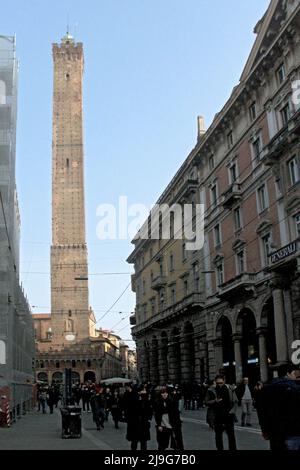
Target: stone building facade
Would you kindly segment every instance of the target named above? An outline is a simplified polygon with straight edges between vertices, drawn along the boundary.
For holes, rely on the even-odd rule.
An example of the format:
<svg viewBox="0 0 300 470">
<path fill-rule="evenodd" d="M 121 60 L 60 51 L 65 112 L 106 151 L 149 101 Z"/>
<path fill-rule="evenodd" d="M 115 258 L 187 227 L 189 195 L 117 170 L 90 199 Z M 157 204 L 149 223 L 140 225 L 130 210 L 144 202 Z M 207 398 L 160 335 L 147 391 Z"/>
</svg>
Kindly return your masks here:
<svg viewBox="0 0 300 470">
<path fill-rule="evenodd" d="M 15 168 L 16 162 L 16 119 L 17 113 L 18 63 L 15 53 L 15 37 L 0 36 L 0 407 L 4 409 L 9 401 L 10 417 L 13 419 L 19 416 L 31 407 L 33 395 L 33 361 L 35 352 L 34 348 L 33 325 L 29 303 L 20 283 L 19 260 L 20 234 L 20 218 L 16 186 Z"/>
<path fill-rule="evenodd" d="M 52 326 L 50 314 L 33 314 L 35 333 L 35 340 L 39 352 L 36 361 L 36 379 L 38 383 L 63 383 L 65 369 L 72 369 L 72 381 L 75 383 L 83 383 L 89 380 L 93 382 L 98 382 L 103 379 L 114 377 L 119 377 L 122 371 L 121 346 L 119 337 L 108 331 L 102 330 L 96 330 L 95 336 L 90 338 L 89 343 L 77 343 L 71 347 L 58 350 L 53 348 L 52 343 Z"/>
<path fill-rule="evenodd" d="M 121 341 L 120 348 L 120 353 L 122 364 L 122 377 L 128 378 L 133 380 L 137 380 L 137 370 L 136 357 L 136 353 L 134 350 L 130 350 L 128 345 L 122 342 Z"/>
<path fill-rule="evenodd" d="M 222 369 L 230 382 L 236 382 L 247 374 L 252 382 L 259 378 L 265 381 L 272 376 L 278 365 L 291 359 L 293 341 L 300 338 L 299 256 L 300 214 L 300 157 L 299 153 L 300 121 L 299 87 L 295 92 L 295 87 L 300 78 L 300 2 L 296 0 L 272 0 L 265 14 L 255 27 L 256 39 L 238 84 L 233 90 L 231 96 L 205 133 L 200 121 L 198 142 L 159 200 L 159 204 L 192 201 L 204 204 L 205 237 L 203 249 L 184 255 L 186 241 L 159 241 L 135 239 L 135 248 L 128 261 L 135 264 L 133 287 L 137 295 L 136 313 L 132 318 L 133 332 L 137 343 L 139 375 L 154 382 L 202 380 Z M 155 266 L 159 276 L 152 283 L 151 276 Z"/>
</svg>

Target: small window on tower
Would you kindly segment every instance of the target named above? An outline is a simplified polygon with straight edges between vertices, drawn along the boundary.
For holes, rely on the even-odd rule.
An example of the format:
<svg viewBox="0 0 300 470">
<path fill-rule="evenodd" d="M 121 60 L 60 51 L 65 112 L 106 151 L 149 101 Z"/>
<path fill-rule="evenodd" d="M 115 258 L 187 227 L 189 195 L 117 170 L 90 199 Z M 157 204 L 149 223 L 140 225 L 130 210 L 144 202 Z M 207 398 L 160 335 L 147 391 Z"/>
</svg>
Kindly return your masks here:
<svg viewBox="0 0 300 470">
<path fill-rule="evenodd" d="M 68 81 L 70 78 L 70 74 L 68 73 L 67 72 L 65 76 Z"/>
<path fill-rule="evenodd" d="M 68 314 L 69 312 L 69 317 L 73 316 L 72 315 L 72 311 L 70 309 L 69 311 Z"/>
<path fill-rule="evenodd" d="M 69 168 L 69 160 L 67 157 L 66 162 L 67 168 Z"/>
</svg>

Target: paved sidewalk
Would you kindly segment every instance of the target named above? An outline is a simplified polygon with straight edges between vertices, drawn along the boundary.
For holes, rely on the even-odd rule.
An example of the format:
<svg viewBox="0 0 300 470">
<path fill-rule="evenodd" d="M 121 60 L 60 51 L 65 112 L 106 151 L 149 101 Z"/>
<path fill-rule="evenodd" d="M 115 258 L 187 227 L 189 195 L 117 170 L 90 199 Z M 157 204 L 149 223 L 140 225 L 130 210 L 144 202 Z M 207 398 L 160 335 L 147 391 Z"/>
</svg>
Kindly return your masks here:
<svg viewBox="0 0 300 470">
<path fill-rule="evenodd" d="M 120 423 L 120 427 L 117 431 L 111 418 L 104 424 L 105 428 L 98 432 L 92 418 L 92 413 L 82 413 L 82 437 L 78 439 L 61 439 L 61 418 L 59 408 L 53 415 L 40 413 L 34 411 L 22 417 L 8 429 L 0 428 L 0 450 L 7 450 L 121 450 L 130 450 L 130 444 L 126 439 L 126 423 Z M 185 450 L 215 450 L 215 436 L 206 423 L 206 408 L 196 411 L 183 411 L 182 416 L 182 426 Z M 250 428 L 246 427 L 235 426 L 238 449 L 243 450 L 268 450 L 268 443 L 262 439 L 260 431 L 255 425 L 255 415 L 253 421 L 254 426 Z M 157 450 L 155 422 L 153 418 L 151 429 L 151 439 L 148 443 L 148 450 Z"/>
<path fill-rule="evenodd" d="M 235 426 L 236 429 L 242 429 L 240 430 L 246 429 L 250 431 L 253 429 L 254 430 L 259 430 L 259 434 L 260 432 L 260 426 L 258 420 L 257 413 L 255 409 L 254 408 L 252 412 L 251 421 L 252 427 L 248 428 L 248 427 L 243 428 L 242 426 L 241 428 L 241 420 L 242 408 L 238 407 L 237 413 L 237 417 L 238 421 Z M 203 423 L 206 423 L 206 419 L 207 409 L 206 407 L 198 410 L 185 410 L 181 413 L 183 418 L 185 417 L 190 419 L 194 419 L 198 420 Z"/>
<path fill-rule="evenodd" d="M 56 410 L 54 414 L 44 414 L 33 411 L 23 416 L 8 429 L 0 428 L 0 449 L 3 450 L 90 450 L 112 450 L 112 447 L 102 441 L 99 434 L 82 429 L 82 437 L 78 439 L 61 439 L 61 418 L 59 410 Z"/>
</svg>

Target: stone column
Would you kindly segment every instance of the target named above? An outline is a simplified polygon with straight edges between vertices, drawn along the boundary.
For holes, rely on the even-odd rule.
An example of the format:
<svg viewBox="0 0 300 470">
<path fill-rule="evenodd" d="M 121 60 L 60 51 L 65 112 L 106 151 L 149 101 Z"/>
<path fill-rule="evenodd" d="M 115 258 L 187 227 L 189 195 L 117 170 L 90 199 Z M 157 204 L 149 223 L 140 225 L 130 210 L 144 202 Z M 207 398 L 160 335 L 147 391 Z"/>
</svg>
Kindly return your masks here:
<svg viewBox="0 0 300 470">
<path fill-rule="evenodd" d="M 168 364 L 169 368 L 168 373 L 170 383 L 175 383 L 176 381 L 176 361 L 177 363 L 176 354 L 175 344 L 170 344 L 168 350 Z"/>
<path fill-rule="evenodd" d="M 168 352 L 167 337 L 166 339 L 162 339 L 159 343 L 158 356 L 159 380 L 160 385 L 165 384 L 168 382 Z"/>
<path fill-rule="evenodd" d="M 220 369 L 224 368 L 223 367 L 223 353 L 222 340 L 221 338 L 217 338 L 214 342 L 213 344 L 214 344 L 215 361 L 216 373 L 218 374 Z"/>
<path fill-rule="evenodd" d="M 169 380 L 171 383 L 175 384 L 180 382 L 181 380 L 181 371 L 180 366 L 181 368 L 179 350 L 180 346 L 179 342 L 175 340 L 171 336 L 170 345 L 168 349 L 168 350 Z"/>
<path fill-rule="evenodd" d="M 242 381 L 243 377 L 242 357 L 241 350 L 241 339 L 242 339 L 241 335 L 237 334 L 235 334 L 234 336 L 233 334 L 234 347 L 235 361 L 235 365 L 236 383 L 240 383 Z"/>
<path fill-rule="evenodd" d="M 140 380 L 143 382 L 147 382 L 149 378 L 148 362 L 147 357 L 147 352 L 144 346 L 141 346 L 138 350 L 138 368 Z"/>
<path fill-rule="evenodd" d="M 190 383 L 192 381 L 193 377 L 193 366 L 192 361 L 191 348 L 193 344 L 192 337 L 190 336 L 187 340 L 185 336 L 186 334 L 187 333 L 183 333 L 180 340 L 180 345 L 181 367 L 181 381 Z"/>
<path fill-rule="evenodd" d="M 198 382 L 201 380 L 201 358 L 203 358 L 205 354 L 204 353 L 204 347 L 205 335 L 204 337 L 203 332 L 201 329 L 200 325 L 198 325 L 194 327 L 194 361 L 194 380 Z"/>
<path fill-rule="evenodd" d="M 152 384 L 158 384 L 159 380 L 158 360 L 158 342 L 156 341 L 152 341 L 151 345 L 150 360 L 150 380 Z"/>
<path fill-rule="evenodd" d="M 194 377 L 195 381 L 199 382 L 201 379 L 201 360 L 203 356 L 202 349 L 202 341 L 198 339 L 198 340 L 194 342 L 195 346 L 195 356 L 194 373 Z"/>
<path fill-rule="evenodd" d="M 217 372 L 215 357 L 215 351 L 214 340 L 208 340 L 207 343 L 207 364 L 208 374 L 208 378 L 212 379 L 213 378 L 216 376 Z"/>
<path fill-rule="evenodd" d="M 267 356 L 266 335 L 267 329 L 265 328 L 258 328 L 257 330 L 257 334 L 259 338 L 259 355 L 260 375 L 261 381 L 265 383 L 266 382 L 268 381 L 268 367 Z"/>
<path fill-rule="evenodd" d="M 282 283 L 281 278 L 277 277 L 272 279 L 271 286 L 273 289 L 274 318 L 275 328 L 276 343 L 277 357 L 277 363 L 284 363 L 288 361 L 287 333 L 285 316 L 284 305 L 283 291 L 282 287 Z"/>
<path fill-rule="evenodd" d="M 80 361 L 80 383 L 84 383 L 84 371 L 82 361 Z M 101 375 L 102 369 L 102 363 L 100 363 L 100 379 L 102 379 L 102 373 Z"/>
</svg>

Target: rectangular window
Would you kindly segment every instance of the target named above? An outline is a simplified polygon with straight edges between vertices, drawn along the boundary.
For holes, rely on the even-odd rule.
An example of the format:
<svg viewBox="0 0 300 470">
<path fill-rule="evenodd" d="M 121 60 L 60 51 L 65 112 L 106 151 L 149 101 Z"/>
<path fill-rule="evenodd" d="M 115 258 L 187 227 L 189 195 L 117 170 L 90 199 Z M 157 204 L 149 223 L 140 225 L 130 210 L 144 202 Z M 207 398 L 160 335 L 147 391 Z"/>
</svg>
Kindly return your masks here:
<svg viewBox="0 0 300 470">
<path fill-rule="evenodd" d="M 300 237 L 300 213 L 298 214 L 294 217 L 296 230 L 296 236 L 299 237 Z"/>
<path fill-rule="evenodd" d="M 199 265 L 198 263 L 193 266 L 194 284 L 194 288 L 195 292 L 199 292 L 200 290 L 200 276 Z"/>
<path fill-rule="evenodd" d="M 160 306 L 161 310 L 163 310 L 165 305 L 165 294 L 164 290 L 161 290 L 160 297 Z"/>
<path fill-rule="evenodd" d="M 238 164 L 234 163 L 230 166 L 230 184 L 233 184 L 237 179 L 237 165 Z"/>
<path fill-rule="evenodd" d="M 183 285 L 184 296 L 187 296 L 188 294 L 188 281 L 186 280 L 184 280 L 184 287 Z"/>
<path fill-rule="evenodd" d="M 155 299 L 152 299 L 151 302 L 151 315 L 154 316 L 155 314 Z"/>
<path fill-rule="evenodd" d="M 241 251 L 237 253 L 237 274 L 241 274 L 245 272 L 245 252 L 246 251 L 242 250 Z"/>
<path fill-rule="evenodd" d="M 234 210 L 234 218 L 235 230 L 240 230 L 242 228 L 241 211 L 240 207 L 239 207 Z"/>
<path fill-rule="evenodd" d="M 143 289 L 143 295 L 147 294 L 146 293 L 146 284 L 144 279 L 142 283 Z"/>
<path fill-rule="evenodd" d="M 290 186 L 296 184 L 299 180 L 299 173 L 297 161 L 295 156 L 288 162 Z"/>
<path fill-rule="evenodd" d="M 271 251 L 271 237 L 270 233 L 269 233 L 262 237 L 263 256 L 263 262 L 264 266 L 267 266 L 269 262 L 269 258 L 268 257 Z"/>
<path fill-rule="evenodd" d="M 230 149 L 233 145 L 233 133 L 231 130 L 227 135 L 227 139 L 228 149 Z"/>
<path fill-rule="evenodd" d="M 171 212 L 170 217 L 170 238 L 173 239 L 174 237 L 174 212 Z"/>
<path fill-rule="evenodd" d="M 172 253 L 170 256 L 169 267 L 170 271 L 174 271 L 174 257 Z"/>
<path fill-rule="evenodd" d="M 214 169 L 215 165 L 214 159 L 214 155 L 211 155 L 209 158 L 209 169 L 212 170 Z"/>
<path fill-rule="evenodd" d="M 219 286 L 223 284 L 224 282 L 224 272 L 223 263 L 220 263 L 217 267 L 217 286 Z"/>
<path fill-rule="evenodd" d="M 221 233 L 220 226 L 219 224 L 214 227 L 214 239 L 215 247 L 219 247 L 221 244 Z"/>
<path fill-rule="evenodd" d="M 211 207 L 212 209 L 216 207 L 217 205 L 217 188 L 216 184 L 211 187 Z"/>
<path fill-rule="evenodd" d="M 163 276 L 164 275 L 163 264 L 161 261 L 159 265 L 160 272 L 160 276 Z"/>
<path fill-rule="evenodd" d="M 259 187 L 257 192 L 258 194 L 258 205 L 259 213 L 263 212 L 267 207 L 268 206 L 267 199 L 266 187 L 265 184 L 260 187 Z"/>
<path fill-rule="evenodd" d="M 276 73 L 277 75 L 277 79 L 279 84 L 283 83 L 283 80 L 284 82 L 286 76 L 284 63 L 282 63 L 278 68 Z"/>
<path fill-rule="evenodd" d="M 185 261 L 186 259 L 186 245 L 183 241 L 182 246 L 182 260 Z"/>
<path fill-rule="evenodd" d="M 171 289 L 171 303 L 173 306 L 176 302 L 176 290 L 174 286 Z"/>
<path fill-rule="evenodd" d="M 290 118 L 290 107 L 288 102 L 284 107 L 280 110 L 281 122 L 282 127 L 286 125 L 288 122 Z"/>
<path fill-rule="evenodd" d="M 254 121 L 256 117 L 256 103 L 255 101 L 250 105 L 249 109 L 249 113 L 250 119 L 252 121 Z"/>
<path fill-rule="evenodd" d="M 252 144 L 253 155 L 253 159 L 257 162 L 260 160 L 261 152 L 262 148 L 261 139 L 259 136 Z"/>
</svg>

